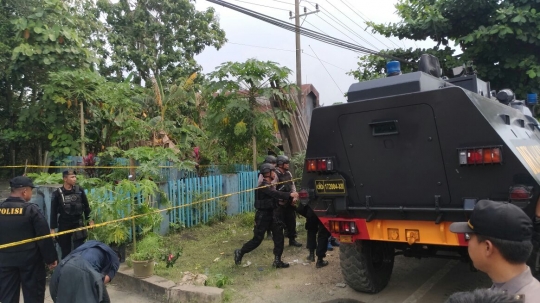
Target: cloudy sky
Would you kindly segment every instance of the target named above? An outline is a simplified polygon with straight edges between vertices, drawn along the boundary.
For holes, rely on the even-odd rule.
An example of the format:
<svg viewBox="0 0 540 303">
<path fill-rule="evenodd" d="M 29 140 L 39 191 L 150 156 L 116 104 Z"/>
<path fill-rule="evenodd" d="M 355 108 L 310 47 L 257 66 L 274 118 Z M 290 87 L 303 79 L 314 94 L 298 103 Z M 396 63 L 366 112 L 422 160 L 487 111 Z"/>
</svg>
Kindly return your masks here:
<svg viewBox="0 0 540 303">
<path fill-rule="evenodd" d="M 202 0 L 198 0 L 195 5 L 199 11 L 211 6 L 216 9 L 221 25 L 229 42 L 219 50 L 208 48 L 196 58 L 203 67 L 205 73 L 212 72 L 220 63 L 228 61 L 244 61 L 249 58 L 274 61 L 293 70 L 290 80 L 296 83 L 295 37 L 294 33 L 274 26 L 224 7 Z M 402 47 L 431 47 L 435 44 L 431 41 L 414 41 L 389 38 L 371 33 L 370 29 L 365 30 L 366 26 L 365 21 L 373 21 L 377 23 L 399 22 L 395 7 L 396 0 L 301 0 L 301 12 L 306 8 L 308 12 L 315 10 L 315 4 L 319 5 L 320 13 L 308 15 L 302 26 L 331 36 L 375 50 Z M 357 67 L 359 53 L 323 43 L 307 37 L 301 37 L 302 59 L 302 83 L 312 83 L 319 92 L 321 104 L 330 105 L 336 102 L 345 102 L 343 95 L 356 80 L 345 73 Z M 229 2 L 294 24 L 294 20 L 289 20 L 289 11 L 294 12 L 294 0 L 227 0 Z"/>
</svg>

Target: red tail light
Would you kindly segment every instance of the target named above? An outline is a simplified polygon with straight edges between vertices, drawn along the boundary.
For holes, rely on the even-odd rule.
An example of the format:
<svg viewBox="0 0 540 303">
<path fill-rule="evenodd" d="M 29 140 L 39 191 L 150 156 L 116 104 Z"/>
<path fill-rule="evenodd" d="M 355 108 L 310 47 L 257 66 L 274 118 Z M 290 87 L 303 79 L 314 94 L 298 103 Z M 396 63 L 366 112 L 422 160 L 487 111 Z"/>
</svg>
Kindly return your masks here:
<svg viewBox="0 0 540 303">
<path fill-rule="evenodd" d="M 329 172 L 334 170 L 334 159 L 332 158 L 318 158 L 314 159 L 306 159 L 305 164 L 306 162 L 306 171 L 309 172 Z"/>
<path fill-rule="evenodd" d="M 340 221 L 330 220 L 329 223 L 329 228 L 331 233 L 348 234 L 358 234 L 358 230 L 354 221 Z"/>
<path fill-rule="evenodd" d="M 299 199 L 307 199 L 309 198 L 309 194 L 306 190 L 302 190 L 298 192 L 299 196 Z"/>
<path fill-rule="evenodd" d="M 510 188 L 510 200 L 527 200 L 531 199 L 532 195 L 531 190 L 532 192 L 532 187 L 523 186 L 519 185 L 521 186 L 514 186 Z"/>
<path fill-rule="evenodd" d="M 306 160 L 306 170 L 309 172 L 313 172 L 317 171 L 317 169 L 316 160 Z"/>
<path fill-rule="evenodd" d="M 490 164 L 498 164 L 502 163 L 502 148 L 499 146 L 495 147 L 471 148 L 465 149 L 461 149 L 458 151 L 459 157 L 459 165 L 467 165 Z"/>
</svg>

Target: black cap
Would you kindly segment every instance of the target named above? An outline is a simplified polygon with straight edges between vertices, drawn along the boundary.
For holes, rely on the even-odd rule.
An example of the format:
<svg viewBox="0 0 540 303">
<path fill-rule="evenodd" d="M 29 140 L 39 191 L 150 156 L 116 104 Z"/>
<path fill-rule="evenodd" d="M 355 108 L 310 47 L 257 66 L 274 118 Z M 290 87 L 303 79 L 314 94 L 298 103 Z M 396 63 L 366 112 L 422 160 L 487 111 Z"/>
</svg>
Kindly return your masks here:
<svg viewBox="0 0 540 303">
<path fill-rule="evenodd" d="M 65 177 L 69 175 L 77 175 L 76 171 L 72 169 L 68 169 L 68 170 L 63 171 L 63 177 Z"/>
<path fill-rule="evenodd" d="M 456 233 L 475 233 L 481 235 L 498 239 L 518 242 L 531 240 L 533 229 L 532 221 L 521 208 L 510 203 L 506 202 L 499 202 L 487 200 L 480 200 L 475 206 L 468 222 L 455 222 L 450 225 L 450 231 Z"/>
<path fill-rule="evenodd" d="M 10 187 L 13 188 L 20 188 L 27 187 L 36 188 L 36 186 L 34 186 L 33 182 L 30 178 L 23 176 L 19 176 L 10 180 Z"/>
</svg>

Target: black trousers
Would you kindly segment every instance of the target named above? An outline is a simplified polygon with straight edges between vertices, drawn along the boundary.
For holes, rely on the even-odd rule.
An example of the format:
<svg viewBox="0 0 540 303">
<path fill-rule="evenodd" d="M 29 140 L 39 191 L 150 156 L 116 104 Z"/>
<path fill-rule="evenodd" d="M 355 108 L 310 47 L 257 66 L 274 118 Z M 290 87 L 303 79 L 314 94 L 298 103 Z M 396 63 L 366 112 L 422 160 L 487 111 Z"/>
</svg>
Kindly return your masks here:
<svg viewBox="0 0 540 303">
<path fill-rule="evenodd" d="M 84 243 L 85 239 L 81 239 L 72 241 L 72 240 L 73 233 L 69 233 L 67 234 L 58 236 L 57 241 L 61 249 L 62 255 L 62 259 L 66 257 L 70 252 L 75 249 L 82 245 Z M 81 227 L 78 223 L 73 223 L 75 224 L 67 224 L 59 225 L 58 230 L 59 232 L 76 228 Z M 72 243 L 73 241 L 73 249 L 72 248 Z"/>
<path fill-rule="evenodd" d="M 287 232 L 285 236 L 291 240 L 293 240 L 297 237 L 296 224 L 296 210 L 293 206 L 289 205 L 287 205 L 287 206 L 283 208 L 283 218 Z"/>
<path fill-rule="evenodd" d="M 43 303 L 45 298 L 46 274 L 44 260 L 39 259 L 21 266 L 5 267 L 0 267 L 0 302 L 5 303 L 19 303 L 20 298 L 21 284 L 22 286 L 23 297 L 25 303 Z"/>
<path fill-rule="evenodd" d="M 257 248 L 262 242 L 264 239 L 265 234 L 270 226 L 273 234 L 274 249 L 273 250 L 274 255 L 281 256 L 283 252 L 284 248 L 284 244 L 283 225 L 279 221 L 275 219 L 275 215 L 273 210 L 257 210 L 255 216 L 255 225 L 254 234 L 253 238 L 244 244 L 241 249 L 241 253 L 245 254 L 250 252 Z"/>
<path fill-rule="evenodd" d="M 328 242 L 331 235 L 329 231 L 326 228 L 320 221 L 313 211 L 309 207 L 306 211 L 306 221 L 305 228 L 307 231 L 307 248 L 311 251 L 316 249 L 316 255 L 320 258 L 325 258 L 328 247 Z"/>
</svg>

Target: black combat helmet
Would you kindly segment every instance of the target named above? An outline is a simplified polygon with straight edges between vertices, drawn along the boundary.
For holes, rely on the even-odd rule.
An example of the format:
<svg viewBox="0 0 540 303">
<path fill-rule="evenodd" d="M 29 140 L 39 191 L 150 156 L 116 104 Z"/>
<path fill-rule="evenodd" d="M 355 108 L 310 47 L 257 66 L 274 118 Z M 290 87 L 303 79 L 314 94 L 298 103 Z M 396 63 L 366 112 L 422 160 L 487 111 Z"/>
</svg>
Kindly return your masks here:
<svg viewBox="0 0 540 303">
<path fill-rule="evenodd" d="M 263 163 L 260 167 L 260 173 L 264 175 L 265 174 L 270 172 L 274 170 L 274 168 L 272 164 L 268 163 Z"/>
<path fill-rule="evenodd" d="M 287 156 L 283 155 L 279 155 L 277 158 L 277 165 L 280 166 L 278 165 L 288 164 L 289 162 L 289 158 Z"/>
<path fill-rule="evenodd" d="M 264 163 L 276 164 L 277 159 L 273 155 L 269 155 L 265 157 Z"/>
</svg>

